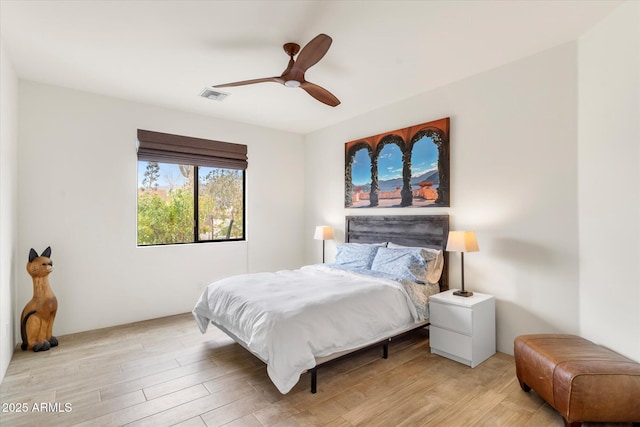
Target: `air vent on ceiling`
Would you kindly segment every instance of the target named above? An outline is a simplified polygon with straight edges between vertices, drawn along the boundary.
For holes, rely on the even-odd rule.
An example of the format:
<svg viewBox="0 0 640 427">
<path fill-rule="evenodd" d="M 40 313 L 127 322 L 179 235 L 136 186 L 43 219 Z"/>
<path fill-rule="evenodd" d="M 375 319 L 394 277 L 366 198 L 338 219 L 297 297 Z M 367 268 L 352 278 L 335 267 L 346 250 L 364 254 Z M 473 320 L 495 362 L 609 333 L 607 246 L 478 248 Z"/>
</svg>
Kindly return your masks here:
<svg viewBox="0 0 640 427">
<path fill-rule="evenodd" d="M 230 94 L 219 90 L 208 87 L 207 87 L 203 89 L 203 90 L 200 94 L 202 97 L 214 100 L 221 101 L 225 99 L 225 98 Z"/>
</svg>

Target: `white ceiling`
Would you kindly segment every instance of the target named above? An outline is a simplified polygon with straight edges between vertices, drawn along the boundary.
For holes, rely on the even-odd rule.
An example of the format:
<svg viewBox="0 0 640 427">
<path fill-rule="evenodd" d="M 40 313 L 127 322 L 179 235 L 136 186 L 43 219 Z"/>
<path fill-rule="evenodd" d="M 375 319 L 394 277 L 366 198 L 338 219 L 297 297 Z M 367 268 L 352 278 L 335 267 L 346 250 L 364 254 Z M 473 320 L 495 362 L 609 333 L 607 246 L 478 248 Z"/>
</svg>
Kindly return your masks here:
<svg viewBox="0 0 640 427">
<path fill-rule="evenodd" d="M 574 0 L 540 1 L 112 1 L 0 1 L 0 21 L 2 42 L 20 78 L 222 118 L 305 134 L 412 96 L 578 38 L 582 34 L 619 5 L 619 1 Z M 235 81 L 280 75 L 289 61 L 281 46 L 287 42 L 295 42 L 303 46 L 320 32 L 333 37 L 333 44 L 324 58 L 306 72 L 306 79 L 326 88 L 341 100 L 343 104 L 333 108 L 318 102 L 301 89 L 288 88 L 276 83 L 265 83 L 224 89 L 232 94 L 220 103 L 198 96 L 205 86 Z"/>
</svg>

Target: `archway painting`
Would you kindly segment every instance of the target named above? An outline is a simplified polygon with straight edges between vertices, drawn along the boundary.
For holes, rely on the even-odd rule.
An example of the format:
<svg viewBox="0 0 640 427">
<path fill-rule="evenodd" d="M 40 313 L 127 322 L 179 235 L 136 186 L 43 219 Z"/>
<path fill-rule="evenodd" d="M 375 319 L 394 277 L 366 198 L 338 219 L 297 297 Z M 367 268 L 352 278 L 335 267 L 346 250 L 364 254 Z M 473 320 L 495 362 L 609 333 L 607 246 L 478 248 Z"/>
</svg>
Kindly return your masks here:
<svg viewBox="0 0 640 427">
<path fill-rule="evenodd" d="M 352 208 L 383 207 L 450 207 L 449 180 L 449 117 L 438 120 L 345 143 L 345 207 Z"/>
</svg>

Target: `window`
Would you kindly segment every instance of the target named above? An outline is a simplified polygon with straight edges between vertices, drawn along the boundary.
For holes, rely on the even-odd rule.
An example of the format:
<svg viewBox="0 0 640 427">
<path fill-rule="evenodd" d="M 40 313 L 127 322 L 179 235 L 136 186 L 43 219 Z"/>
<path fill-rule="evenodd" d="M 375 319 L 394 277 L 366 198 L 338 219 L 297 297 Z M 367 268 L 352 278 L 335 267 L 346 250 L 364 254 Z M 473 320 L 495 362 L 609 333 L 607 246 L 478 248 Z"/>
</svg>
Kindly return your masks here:
<svg viewBox="0 0 640 427">
<path fill-rule="evenodd" d="M 137 240 L 139 246 L 220 241 L 244 240 L 245 206 L 245 190 L 246 146 L 147 131 L 138 130 L 138 215 Z"/>
</svg>

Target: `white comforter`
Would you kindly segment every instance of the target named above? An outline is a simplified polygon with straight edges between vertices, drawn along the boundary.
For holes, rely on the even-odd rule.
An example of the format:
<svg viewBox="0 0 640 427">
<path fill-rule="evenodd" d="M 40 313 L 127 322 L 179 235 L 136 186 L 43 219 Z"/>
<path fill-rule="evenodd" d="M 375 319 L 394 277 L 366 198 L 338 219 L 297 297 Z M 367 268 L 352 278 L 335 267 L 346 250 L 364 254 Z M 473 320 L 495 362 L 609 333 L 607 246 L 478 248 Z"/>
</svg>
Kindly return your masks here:
<svg viewBox="0 0 640 427">
<path fill-rule="evenodd" d="M 281 393 L 287 393 L 298 381 L 301 373 L 315 366 L 315 357 L 326 356 L 336 352 L 353 349 L 370 344 L 400 332 L 416 322 L 423 320 L 402 285 L 396 281 L 370 277 L 355 273 L 334 269 L 321 265 L 313 265 L 297 270 L 250 274 L 235 276 L 212 283 L 202 294 L 193 311 L 195 318 L 202 333 L 206 332 L 209 322 L 214 322 L 238 338 L 255 354 L 267 363 L 268 375 Z"/>
</svg>

